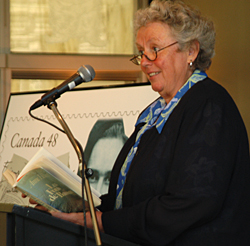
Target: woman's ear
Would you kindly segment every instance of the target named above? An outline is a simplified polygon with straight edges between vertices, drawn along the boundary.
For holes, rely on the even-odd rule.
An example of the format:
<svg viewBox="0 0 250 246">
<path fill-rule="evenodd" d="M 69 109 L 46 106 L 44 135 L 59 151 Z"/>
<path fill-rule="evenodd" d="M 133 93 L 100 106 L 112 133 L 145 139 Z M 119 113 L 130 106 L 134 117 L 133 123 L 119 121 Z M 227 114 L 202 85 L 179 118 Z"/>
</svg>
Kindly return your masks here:
<svg viewBox="0 0 250 246">
<path fill-rule="evenodd" d="M 200 49 L 200 45 L 198 41 L 196 40 L 194 40 L 191 45 L 190 44 L 189 51 L 188 60 L 194 62 L 196 59 L 198 55 Z"/>
</svg>

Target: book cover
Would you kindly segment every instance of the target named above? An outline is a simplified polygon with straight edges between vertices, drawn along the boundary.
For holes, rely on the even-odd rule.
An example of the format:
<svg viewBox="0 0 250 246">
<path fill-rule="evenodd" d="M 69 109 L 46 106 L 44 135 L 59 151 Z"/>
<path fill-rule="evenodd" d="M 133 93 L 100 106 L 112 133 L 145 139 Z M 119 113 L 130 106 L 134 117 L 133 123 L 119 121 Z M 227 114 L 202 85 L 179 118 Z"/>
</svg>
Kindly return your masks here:
<svg viewBox="0 0 250 246">
<path fill-rule="evenodd" d="M 30 171 L 17 182 L 17 188 L 21 191 L 34 199 L 37 198 L 37 202 L 42 205 L 46 207 L 50 210 L 57 210 L 63 212 L 77 212 L 82 211 L 83 207 L 82 201 L 82 197 L 77 194 L 45 170 L 41 168 L 37 168 Z"/>
<path fill-rule="evenodd" d="M 75 212 L 82 211 L 83 207 L 82 200 L 82 188 L 81 183 L 82 179 L 76 174 L 62 163 L 44 148 L 41 148 L 34 157 L 30 160 L 17 177 L 15 173 L 8 169 L 2 174 L 12 186 L 48 209 L 53 211 L 70 212 Z M 93 198 L 94 206 L 98 206 L 101 202 L 99 193 L 91 187 L 91 190 Z"/>
</svg>

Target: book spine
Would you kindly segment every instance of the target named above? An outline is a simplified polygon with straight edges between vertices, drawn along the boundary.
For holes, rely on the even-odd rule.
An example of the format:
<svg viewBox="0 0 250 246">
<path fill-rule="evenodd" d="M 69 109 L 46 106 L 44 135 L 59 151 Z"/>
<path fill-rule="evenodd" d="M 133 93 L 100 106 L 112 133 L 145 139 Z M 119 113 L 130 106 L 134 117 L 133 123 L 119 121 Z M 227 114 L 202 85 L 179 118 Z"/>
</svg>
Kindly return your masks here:
<svg viewBox="0 0 250 246">
<path fill-rule="evenodd" d="M 58 212 L 60 211 L 51 206 L 46 203 L 38 198 L 32 195 L 26 191 L 17 186 L 15 188 L 17 189 L 22 193 L 30 198 L 36 202 L 40 205 L 41 205 L 46 208 L 50 211 L 53 211 Z"/>
</svg>

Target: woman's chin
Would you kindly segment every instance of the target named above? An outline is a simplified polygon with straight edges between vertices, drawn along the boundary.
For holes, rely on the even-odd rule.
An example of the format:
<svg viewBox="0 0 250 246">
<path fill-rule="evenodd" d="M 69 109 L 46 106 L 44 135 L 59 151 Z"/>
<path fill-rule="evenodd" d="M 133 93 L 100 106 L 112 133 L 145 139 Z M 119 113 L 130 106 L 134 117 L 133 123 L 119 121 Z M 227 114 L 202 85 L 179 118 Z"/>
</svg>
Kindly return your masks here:
<svg viewBox="0 0 250 246">
<path fill-rule="evenodd" d="M 153 91 L 160 93 L 161 92 L 163 88 L 162 89 L 162 85 L 158 84 L 160 83 L 154 82 L 152 83 L 150 80 L 151 86 Z"/>
</svg>

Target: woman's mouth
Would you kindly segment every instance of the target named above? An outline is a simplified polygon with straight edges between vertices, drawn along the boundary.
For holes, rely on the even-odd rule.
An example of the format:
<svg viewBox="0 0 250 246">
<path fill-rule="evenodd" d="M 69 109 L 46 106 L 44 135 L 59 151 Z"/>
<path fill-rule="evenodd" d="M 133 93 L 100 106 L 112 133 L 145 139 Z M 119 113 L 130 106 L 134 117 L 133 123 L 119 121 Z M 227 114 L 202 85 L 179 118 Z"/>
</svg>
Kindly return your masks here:
<svg viewBox="0 0 250 246">
<path fill-rule="evenodd" d="M 153 73 L 148 73 L 149 77 L 155 76 L 156 75 L 160 73 L 161 72 L 151 72 Z"/>
</svg>

